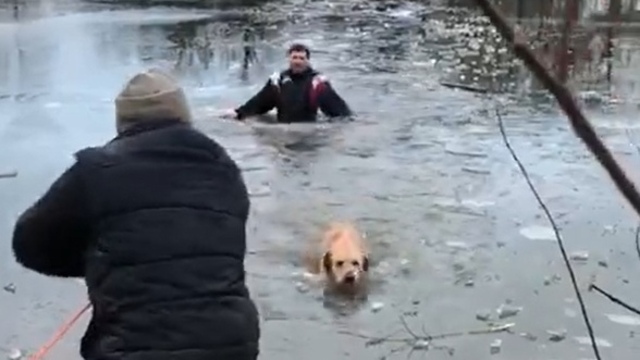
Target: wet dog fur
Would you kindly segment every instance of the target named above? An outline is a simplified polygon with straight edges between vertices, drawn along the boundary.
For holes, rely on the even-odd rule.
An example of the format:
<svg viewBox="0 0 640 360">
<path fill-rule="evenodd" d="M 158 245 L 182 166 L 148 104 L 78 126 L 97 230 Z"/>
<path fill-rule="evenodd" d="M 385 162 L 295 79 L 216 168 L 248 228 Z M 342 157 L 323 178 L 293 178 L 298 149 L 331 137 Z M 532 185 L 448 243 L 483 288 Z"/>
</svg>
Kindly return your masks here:
<svg viewBox="0 0 640 360">
<path fill-rule="evenodd" d="M 334 293 L 348 295 L 361 295 L 366 293 L 368 279 L 369 263 L 369 256 L 363 236 L 353 224 L 349 222 L 334 222 L 329 225 L 322 235 L 320 246 L 321 246 L 321 255 L 318 263 L 318 267 L 317 271 L 322 275 L 325 282 L 325 289 L 330 293 Z"/>
</svg>

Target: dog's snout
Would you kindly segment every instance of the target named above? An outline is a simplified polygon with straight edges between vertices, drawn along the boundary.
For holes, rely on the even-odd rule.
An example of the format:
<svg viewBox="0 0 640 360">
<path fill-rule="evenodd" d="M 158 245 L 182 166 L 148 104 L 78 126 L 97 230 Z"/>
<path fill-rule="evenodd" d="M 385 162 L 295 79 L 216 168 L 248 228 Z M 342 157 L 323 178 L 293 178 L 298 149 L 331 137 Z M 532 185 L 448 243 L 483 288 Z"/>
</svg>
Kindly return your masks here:
<svg viewBox="0 0 640 360">
<path fill-rule="evenodd" d="M 347 274 L 344 278 L 344 282 L 348 284 L 353 284 L 356 280 L 356 275 L 353 273 L 349 273 L 351 274 Z"/>
</svg>

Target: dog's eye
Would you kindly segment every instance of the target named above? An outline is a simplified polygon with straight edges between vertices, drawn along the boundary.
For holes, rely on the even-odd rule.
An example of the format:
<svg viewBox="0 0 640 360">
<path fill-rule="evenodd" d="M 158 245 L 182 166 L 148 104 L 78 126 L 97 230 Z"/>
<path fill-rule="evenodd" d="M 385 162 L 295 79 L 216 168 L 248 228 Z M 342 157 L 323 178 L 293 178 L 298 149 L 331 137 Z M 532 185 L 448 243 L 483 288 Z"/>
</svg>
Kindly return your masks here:
<svg viewBox="0 0 640 360">
<path fill-rule="evenodd" d="M 336 266 L 338 267 L 342 267 L 344 265 L 344 261 L 336 261 Z"/>
<path fill-rule="evenodd" d="M 358 267 L 359 265 L 359 261 L 355 260 L 354 259 L 351 263 L 354 267 Z"/>
</svg>

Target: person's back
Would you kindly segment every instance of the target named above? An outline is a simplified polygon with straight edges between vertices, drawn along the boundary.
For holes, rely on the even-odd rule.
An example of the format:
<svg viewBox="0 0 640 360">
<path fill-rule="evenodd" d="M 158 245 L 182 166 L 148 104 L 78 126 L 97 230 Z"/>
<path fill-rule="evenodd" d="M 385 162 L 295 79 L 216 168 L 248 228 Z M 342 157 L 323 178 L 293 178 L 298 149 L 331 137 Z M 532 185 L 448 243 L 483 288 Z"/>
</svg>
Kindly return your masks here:
<svg viewBox="0 0 640 360">
<path fill-rule="evenodd" d="M 83 271 L 93 309 L 93 316 L 81 345 L 81 355 L 87 360 L 211 360 L 255 360 L 258 354 L 259 327 L 257 311 L 245 285 L 244 259 L 246 246 L 245 227 L 249 211 L 249 198 L 240 170 L 222 147 L 184 122 L 157 119 L 153 121 L 132 122 L 120 131 L 118 137 L 105 146 L 86 149 L 77 154 L 77 163 L 66 173 L 68 186 L 82 192 L 74 207 L 83 217 L 69 241 L 89 238 L 83 251 Z M 20 249 L 15 244 L 30 226 L 27 219 L 18 223 L 14 237 L 14 248 L 19 259 Z M 52 271 L 36 269 L 41 272 L 57 275 Z M 119 104 L 126 109 L 127 99 Z"/>
<path fill-rule="evenodd" d="M 84 351 L 87 359 L 109 358 L 120 359 L 251 359 L 257 348 L 258 328 L 256 311 L 244 283 L 245 225 L 249 206 L 248 197 L 238 169 L 225 152 L 209 139 L 186 126 L 174 125 L 120 138 L 102 149 L 90 149 L 78 155 L 79 164 L 84 173 L 92 216 L 99 220 L 96 232 L 100 235 L 88 252 L 86 274 L 89 295 L 93 299 L 95 334 L 89 334 Z M 98 342 L 92 342 L 90 338 L 97 335 Z"/>
</svg>

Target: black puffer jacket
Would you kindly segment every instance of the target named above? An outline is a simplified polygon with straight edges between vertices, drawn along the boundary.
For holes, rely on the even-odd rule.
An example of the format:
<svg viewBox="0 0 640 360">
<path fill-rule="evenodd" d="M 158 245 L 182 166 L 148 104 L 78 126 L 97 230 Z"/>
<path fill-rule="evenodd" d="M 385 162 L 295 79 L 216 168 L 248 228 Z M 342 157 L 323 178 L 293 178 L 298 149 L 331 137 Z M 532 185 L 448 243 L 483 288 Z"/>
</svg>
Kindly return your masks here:
<svg viewBox="0 0 640 360">
<path fill-rule="evenodd" d="M 93 309 L 93 318 L 82 342 L 81 353 L 86 360 L 254 360 L 258 354 L 259 326 L 257 312 L 245 285 L 244 259 L 245 253 L 245 226 L 249 209 L 249 197 L 239 170 L 221 146 L 187 125 L 169 121 L 134 128 L 103 147 L 86 149 L 77 154 L 77 161 L 52 187 L 45 196 L 22 216 L 16 225 L 13 242 L 16 257 L 23 265 L 45 274 L 57 276 L 85 276 Z"/>
</svg>

